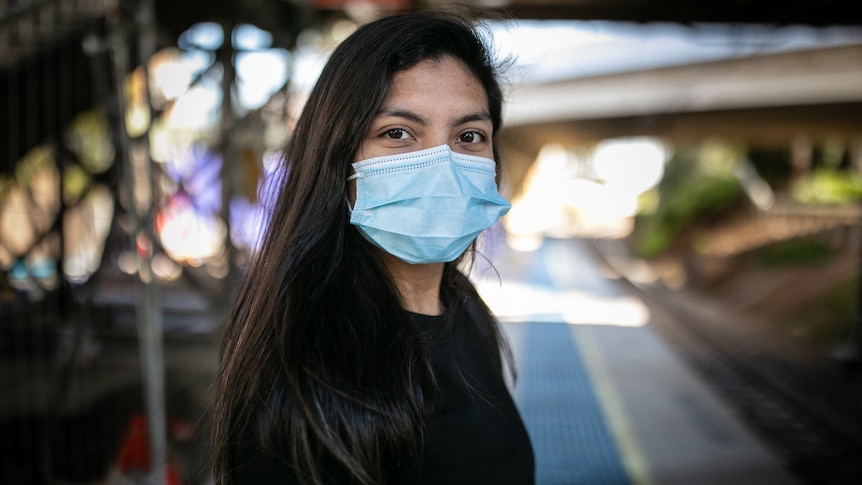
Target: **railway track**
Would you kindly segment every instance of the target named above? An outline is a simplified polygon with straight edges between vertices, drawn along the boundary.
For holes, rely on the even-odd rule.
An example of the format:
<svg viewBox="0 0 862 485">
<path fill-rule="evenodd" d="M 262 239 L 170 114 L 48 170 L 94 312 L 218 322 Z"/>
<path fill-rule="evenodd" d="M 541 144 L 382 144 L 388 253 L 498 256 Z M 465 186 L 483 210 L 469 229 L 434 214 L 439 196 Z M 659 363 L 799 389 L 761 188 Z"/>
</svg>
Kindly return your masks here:
<svg viewBox="0 0 862 485">
<path fill-rule="evenodd" d="M 802 485 L 842 485 L 862 483 L 862 379 L 862 375 L 842 374 L 840 366 L 788 360 L 769 353 L 743 334 L 729 331 L 728 319 L 737 318 L 713 303 L 692 299 L 692 295 L 680 293 L 662 286 L 643 284 L 629 280 L 605 252 L 599 251 L 601 257 L 643 296 L 653 315 L 652 324 L 669 343 L 734 410 Z"/>
</svg>

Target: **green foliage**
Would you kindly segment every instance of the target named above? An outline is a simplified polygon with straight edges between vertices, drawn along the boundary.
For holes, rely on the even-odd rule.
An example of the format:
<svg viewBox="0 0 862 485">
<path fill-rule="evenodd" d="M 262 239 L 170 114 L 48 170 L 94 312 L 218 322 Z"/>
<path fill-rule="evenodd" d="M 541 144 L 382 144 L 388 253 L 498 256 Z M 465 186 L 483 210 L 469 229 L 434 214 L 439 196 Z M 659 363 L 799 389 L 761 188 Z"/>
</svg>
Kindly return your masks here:
<svg viewBox="0 0 862 485">
<path fill-rule="evenodd" d="M 768 267 L 797 266 L 802 265 L 815 264 L 827 262 L 833 258 L 833 252 L 826 246 L 819 242 L 807 239 L 795 239 L 777 243 L 760 249 L 756 254 L 757 261 L 761 264 Z"/>
<path fill-rule="evenodd" d="M 110 127 L 107 114 L 99 109 L 83 113 L 76 118 L 67 131 L 65 138 L 66 144 L 77 156 L 82 166 L 90 173 L 95 174 L 105 172 L 113 163 L 115 154 L 110 134 Z"/>
<path fill-rule="evenodd" d="M 807 204 L 844 204 L 862 200 L 862 174 L 829 168 L 820 168 L 812 172 L 811 176 L 799 182 L 794 188 L 792 194 L 795 200 Z"/>
<path fill-rule="evenodd" d="M 640 206 L 646 210 L 640 212 L 636 220 L 635 252 L 642 257 L 649 258 L 655 257 L 666 251 L 688 226 L 697 221 L 723 212 L 743 196 L 743 190 L 734 174 L 734 166 L 741 155 L 739 149 L 729 144 L 711 141 L 689 149 L 678 150 L 665 166 L 663 178 L 650 196 L 659 200 Z"/>
<path fill-rule="evenodd" d="M 818 345 L 828 349 L 853 337 L 853 333 L 859 324 L 858 317 L 858 290 L 859 278 L 852 278 L 837 285 L 819 299 L 789 317 L 784 323 L 794 334 L 810 344 Z"/>
<path fill-rule="evenodd" d="M 92 182 L 90 176 L 83 168 L 78 165 L 71 165 L 66 169 L 62 180 L 65 203 L 72 205 L 76 203 L 90 186 Z"/>
<path fill-rule="evenodd" d="M 635 248 L 636 255 L 646 258 L 651 258 L 660 254 L 669 247 L 673 240 L 675 235 L 674 231 L 663 225 L 658 217 L 651 217 L 640 219 L 642 221 L 638 226 L 638 236 Z"/>
<path fill-rule="evenodd" d="M 699 158 L 696 153 L 678 152 L 671 159 L 666 162 L 663 176 L 657 187 L 661 204 L 665 200 L 670 197 L 680 187 L 685 185 L 689 180 L 700 175 L 699 164 Z"/>
<path fill-rule="evenodd" d="M 636 248 L 639 255 L 648 258 L 656 256 L 668 248 L 675 238 L 680 235 L 687 226 L 699 219 L 721 213 L 739 199 L 743 194 L 742 189 L 735 177 L 728 175 L 702 175 L 679 185 L 674 191 L 667 191 L 668 195 L 661 200 L 658 208 L 652 216 L 645 216 L 639 219 L 642 224 L 638 229 L 639 237 Z"/>
</svg>

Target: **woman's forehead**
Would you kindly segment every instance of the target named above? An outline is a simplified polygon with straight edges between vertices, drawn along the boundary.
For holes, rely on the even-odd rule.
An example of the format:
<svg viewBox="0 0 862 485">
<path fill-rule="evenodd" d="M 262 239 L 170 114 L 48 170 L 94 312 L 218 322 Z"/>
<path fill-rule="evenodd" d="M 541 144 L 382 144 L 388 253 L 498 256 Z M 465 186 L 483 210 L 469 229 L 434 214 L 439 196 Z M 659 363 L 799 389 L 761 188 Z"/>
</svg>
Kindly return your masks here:
<svg viewBox="0 0 862 485">
<path fill-rule="evenodd" d="M 437 103 L 452 102 L 460 102 L 472 111 L 480 110 L 488 112 L 488 101 L 485 89 L 477 77 L 460 61 L 450 56 L 439 59 L 425 59 L 408 68 L 395 73 L 386 96 L 381 107 L 381 111 L 404 104 L 423 105 L 433 108 Z"/>
</svg>

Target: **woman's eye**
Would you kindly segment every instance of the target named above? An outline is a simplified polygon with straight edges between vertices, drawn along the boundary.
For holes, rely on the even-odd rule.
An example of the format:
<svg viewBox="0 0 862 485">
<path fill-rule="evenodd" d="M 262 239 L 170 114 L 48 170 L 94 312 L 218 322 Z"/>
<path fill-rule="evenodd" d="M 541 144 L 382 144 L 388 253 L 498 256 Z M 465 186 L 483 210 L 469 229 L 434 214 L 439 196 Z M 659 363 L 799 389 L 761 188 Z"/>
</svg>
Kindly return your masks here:
<svg viewBox="0 0 862 485">
<path fill-rule="evenodd" d="M 409 136 L 405 130 L 401 129 L 391 129 L 387 130 L 385 134 L 387 138 L 394 139 L 407 139 Z"/>
<path fill-rule="evenodd" d="M 467 143 L 469 144 L 474 143 L 478 143 L 484 141 L 484 136 L 480 133 L 473 131 L 469 131 L 471 132 L 466 132 L 458 136 L 458 141 L 462 143 Z"/>
</svg>

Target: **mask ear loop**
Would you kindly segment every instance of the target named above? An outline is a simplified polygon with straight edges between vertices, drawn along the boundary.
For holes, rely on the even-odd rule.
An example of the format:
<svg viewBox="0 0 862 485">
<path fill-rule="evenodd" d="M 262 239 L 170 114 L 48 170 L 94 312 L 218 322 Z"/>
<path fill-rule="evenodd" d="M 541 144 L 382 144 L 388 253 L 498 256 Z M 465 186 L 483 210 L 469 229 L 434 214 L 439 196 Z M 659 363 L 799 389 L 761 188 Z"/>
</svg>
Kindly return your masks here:
<svg viewBox="0 0 862 485">
<path fill-rule="evenodd" d="M 349 214 L 352 215 L 354 209 L 350 202 L 349 198 L 347 194 L 345 194 L 344 197 L 345 201 L 347 205 Z M 363 174 L 359 172 L 358 172 L 349 176 L 347 179 L 348 182 L 359 178 L 363 176 Z"/>
</svg>

